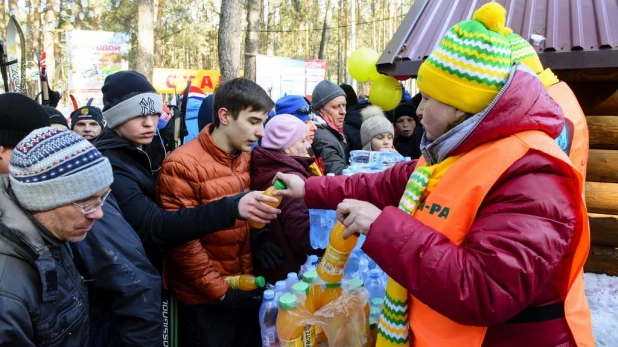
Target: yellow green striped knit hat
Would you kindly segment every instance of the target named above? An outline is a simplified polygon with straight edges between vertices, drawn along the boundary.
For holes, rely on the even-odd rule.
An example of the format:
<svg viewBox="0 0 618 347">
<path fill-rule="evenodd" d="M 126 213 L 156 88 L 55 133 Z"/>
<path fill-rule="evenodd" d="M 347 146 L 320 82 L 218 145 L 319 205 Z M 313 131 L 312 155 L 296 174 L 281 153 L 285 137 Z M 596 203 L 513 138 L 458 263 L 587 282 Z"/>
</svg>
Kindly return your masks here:
<svg viewBox="0 0 618 347">
<path fill-rule="evenodd" d="M 500 31 L 504 28 L 506 20 L 506 9 L 497 3 L 487 3 L 475 12 L 472 20 L 460 22 L 448 30 L 438 46 L 422 64 L 418 73 L 417 84 L 420 90 L 434 99 L 468 113 L 475 114 L 487 107 L 502 88 L 508 79 L 512 63 L 511 50 L 508 40 Z"/>
<path fill-rule="evenodd" d="M 513 33 L 512 29 L 505 27 L 500 32 L 505 35 L 512 51 L 512 63 L 521 62 L 527 66 L 535 72 L 543 84 L 547 87 L 559 82 L 557 76 L 549 69 L 544 69 L 542 64 L 536 51 L 530 43 L 518 34 Z"/>
</svg>

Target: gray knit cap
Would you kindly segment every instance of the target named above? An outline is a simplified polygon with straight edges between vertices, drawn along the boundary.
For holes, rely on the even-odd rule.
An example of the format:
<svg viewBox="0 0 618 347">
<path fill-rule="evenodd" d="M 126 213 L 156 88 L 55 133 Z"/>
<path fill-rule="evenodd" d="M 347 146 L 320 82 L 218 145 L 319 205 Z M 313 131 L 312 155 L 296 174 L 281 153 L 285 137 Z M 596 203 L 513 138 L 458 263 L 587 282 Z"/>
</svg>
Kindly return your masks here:
<svg viewBox="0 0 618 347">
<path fill-rule="evenodd" d="M 344 90 L 337 85 L 329 81 L 325 80 L 318 83 L 314 89 L 312 93 L 312 107 L 315 111 L 321 108 L 326 104 L 338 96 L 342 96 L 346 97 Z"/>
<path fill-rule="evenodd" d="M 384 133 L 389 133 L 394 136 L 394 130 L 393 125 L 385 116 L 382 109 L 376 105 L 371 105 L 362 109 L 360 113 L 363 120 L 360 131 L 361 138 L 361 142 L 363 146 L 362 150 L 371 150 L 370 144 L 372 139 L 378 135 Z"/>
<path fill-rule="evenodd" d="M 112 168 L 108 160 L 87 140 L 72 131 L 58 128 L 45 127 L 33 131 L 18 143 L 12 153 L 9 165 L 9 172 L 11 187 L 18 201 L 27 211 L 45 211 L 90 197 L 112 184 L 113 180 Z"/>
</svg>

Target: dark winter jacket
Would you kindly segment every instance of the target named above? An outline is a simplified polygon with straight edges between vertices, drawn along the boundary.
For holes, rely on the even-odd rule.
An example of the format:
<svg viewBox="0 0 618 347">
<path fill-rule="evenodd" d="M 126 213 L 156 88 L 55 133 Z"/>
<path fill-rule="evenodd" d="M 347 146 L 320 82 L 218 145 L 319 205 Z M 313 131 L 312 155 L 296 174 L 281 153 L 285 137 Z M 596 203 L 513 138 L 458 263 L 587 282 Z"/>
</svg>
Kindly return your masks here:
<svg viewBox="0 0 618 347">
<path fill-rule="evenodd" d="M 264 276 L 269 283 L 274 283 L 279 280 L 284 280 L 289 272 L 297 272 L 309 254 L 319 254 L 310 246 L 310 228 L 309 211 L 303 200 L 284 198 L 278 208 L 283 212 L 268 225 L 269 231 L 269 236 L 274 243 L 279 246 L 284 254 L 284 262 L 278 269 L 269 271 L 261 268 L 259 262 L 254 262 L 254 274 Z M 277 172 L 296 175 L 304 179 L 309 178 L 308 167 L 315 161 L 309 157 L 292 157 L 281 152 L 258 147 L 252 152 L 251 163 L 251 190 L 264 190 L 271 186 L 273 179 Z"/>
<path fill-rule="evenodd" d="M 125 219 L 137 233 L 143 244 L 149 259 L 159 270 L 162 265 L 162 251 L 185 243 L 216 231 L 227 228 L 235 224 L 238 214 L 238 201 L 242 195 L 225 198 L 195 208 L 183 209 L 176 211 L 167 211 L 156 205 L 156 181 L 164 156 L 163 147 L 157 135 L 152 143 L 139 149 L 110 129 L 106 128 L 101 134 L 95 144 L 102 154 L 108 158 L 112 166 L 114 174 L 114 181 L 111 188 Z"/>
<path fill-rule="evenodd" d="M 162 337 L 161 280 L 157 271 L 147 258 L 140 239 L 132 228 L 124 219 L 114 198 L 111 195 L 103 206 L 104 217 L 96 221 L 84 240 L 70 245 L 74 253 L 74 262 L 88 285 L 90 309 L 90 331 L 89 346 L 160 346 Z"/>
<path fill-rule="evenodd" d="M 313 151 L 316 157 L 322 158 L 324 168 L 326 173 L 333 173 L 338 176 L 348 164 L 348 158 L 349 152 L 346 140 L 343 134 L 332 128 L 323 121 L 316 124 L 317 128 L 312 146 Z"/>
<path fill-rule="evenodd" d="M 504 323 L 527 308 L 563 302 L 570 271 L 570 260 L 575 245 L 571 242 L 581 197 L 576 177 L 565 163 L 543 153 L 531 150 L 504 172 L 485 198 L 461 246 L 451 243 L 448 238 L 397 208 L 407 182 L 415 167 L 416 161 L 396 165 L 385 172 L 371 175 L 362 174 L 345 177 L 311 178 L 306 181 L 306 204 L 312 208 L 333 208 L 346 197 L 367 201 L 383 210 L 370 228 L 363 249 L 387 273 L 417 298 L 434 310 L 460 324 L 489 327 L 482 346 L 523 346 L 532 343 L 538 346 L 576 346 L 564 317 L 533 323 Z M 424 158 L 431 164 L 468 151 L 484 143 L 529 130 L 544 131 L 551 139 L 559 135 L 564 123 L 560 109 L 536 77 L 523 70 L 512 73 L 495 104 L 431 143 L 424 145 Z"/>
<path fill-rule="evenodd" d="M 394 147 L 399 153 L 405 157 L 409 157 L 413 159 L 417 159 L 421 156 L 421 152 L 420 145 L 421 141 L 424 131 L 422 127 L 415 127 L 411 136 L 404 136 L 400 134 L 397 135 L 394 140 Z"/>
<path fill-rule="evenodd" d="M 0 176 L 0 346 L 72 346 L 81 347 L 87 345 L 89 326 L 88 296 L 86 287 L 72 260 L 71 250 L 67 243 L 57 239 L 33 221 L 29 215 L 17 204 L 9 192 L 8 176 Z"/>
<path fill-rule="evenodd" d="M 344 121 L 344 134 L 348 142 L 350 151 L 357 150 L 361 150 L 363 146 L 362 145 L 360 134 L 360 130 L 362 123 L 362 119 L 360 111 L 366 107 L 372 105 L 369 103 L 362 103 L 351 107 L 347 109 Z"/>
</svg>

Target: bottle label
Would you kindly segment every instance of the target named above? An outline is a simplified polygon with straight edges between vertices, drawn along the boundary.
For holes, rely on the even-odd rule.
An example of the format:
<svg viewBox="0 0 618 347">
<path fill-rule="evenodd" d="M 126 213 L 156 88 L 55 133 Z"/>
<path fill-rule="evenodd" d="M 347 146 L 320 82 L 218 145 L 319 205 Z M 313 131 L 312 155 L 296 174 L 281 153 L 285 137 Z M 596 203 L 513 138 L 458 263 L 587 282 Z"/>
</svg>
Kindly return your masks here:
<svg viewBox="0 0 618 347">
<path fill-rule="evenodd" d="M 276 338 L 277 340 L 276 332 L 272 331 L 271 331 L 264 333 L 262 337 L 263 347 L 276 347 L 280 346 L 277 343 Z"/>
<path fill-rule="evenodd" d="M 306 347 L 314 347 L 316 342 L 316 331 L 314 326 L 306 325 L 305 326 L 303 332 L 303 346 Z"/>
<path fill-rule="evenodd" d="M 238 290 L 240 286 L 240 277 L 239 275 L 237 276 L 228 276 L 224 277 L 224 279 L 232 290 Z"/>
<path fill-rule="evenodd" d="M 332 247 L 328 246 L 323 257 L 321 264 L 323 270 L 327 273 L 334 276 L 343 275 L 346 264 L 350 255 L 350 253 L 339 252 Z"/>
<path fill-rule="evenodd" d="M 303 344 L 303 336 L 293 340 L 286 340 L 280 339 L 280 346 L 283 347 L 304 347 Z"/>
</svg>

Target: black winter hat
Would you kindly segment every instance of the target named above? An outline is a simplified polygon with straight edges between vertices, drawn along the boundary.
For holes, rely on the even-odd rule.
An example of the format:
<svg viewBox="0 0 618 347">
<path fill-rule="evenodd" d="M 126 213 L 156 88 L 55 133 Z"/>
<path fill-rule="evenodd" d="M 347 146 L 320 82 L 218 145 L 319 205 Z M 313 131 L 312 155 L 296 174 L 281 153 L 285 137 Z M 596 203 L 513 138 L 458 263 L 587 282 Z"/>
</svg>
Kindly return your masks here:
<svg viewBox="0 0 618 347">
<path fill-rule="evenodd" d="M 70 116 L 71 120 L 71 130 L 73 130 L 76 124 L 80 120 L 84 120 L 84 119 L 97 121 L 96 122 L 101 126 L 99 127 L 104 128 L 102 111 L 98 107 L 90 106 L 84 106 L 72 112 Z"/>
<path fill-rule="evenodd" d="M 35 101 L 21 94 L 15 93 L 5 93 L 0 95 L 0 145 L 13 148 L 32 131 L 39 128 L 50 126 L 50 119 L 45 109 Z"/>
<path fill-rule="evenodd" d="M 410 102 L 406 102 L 398 105 L 394 110 L 394 118 L 393 122 L 396 123 L 398 119 L 399 118 L 403 116 L 408 116 L 414 119 L 418 126 L 420 123 L 418 117 L 416 114 L 417 107 L 412 103 Z"/>
<path fill-rule="evenodd" d="M 347 84 L 342 84 L 338 85 L 343 89 L 346 95 L 346 104 L 347 102 L 346 108 L 350 108 L 358 104 L 358 98 L 356 93 L 352 86 Z"/>
<path fill-rule="evenodd" d="M 145 76 L 135 71 L 120 71 L 108 76 L 107 77 L 102 88 L 104 109 L 103 107 L 103 116 L 108 124 L 109 128 L 114 128 L 133 118 L 146 115 L 158 114 L 162 113 L 163 102 L 160 96 Z"/>
<path fill-rule="evenodd" d="M 60 111 L 53 107 L 47 106 L 42 106 L 45 110 L 49 116 L 50 124 L 59 124 L 63 125 L 68 128 L 69 128 L 69 126 L 66 118 Z"/>
</svg>

